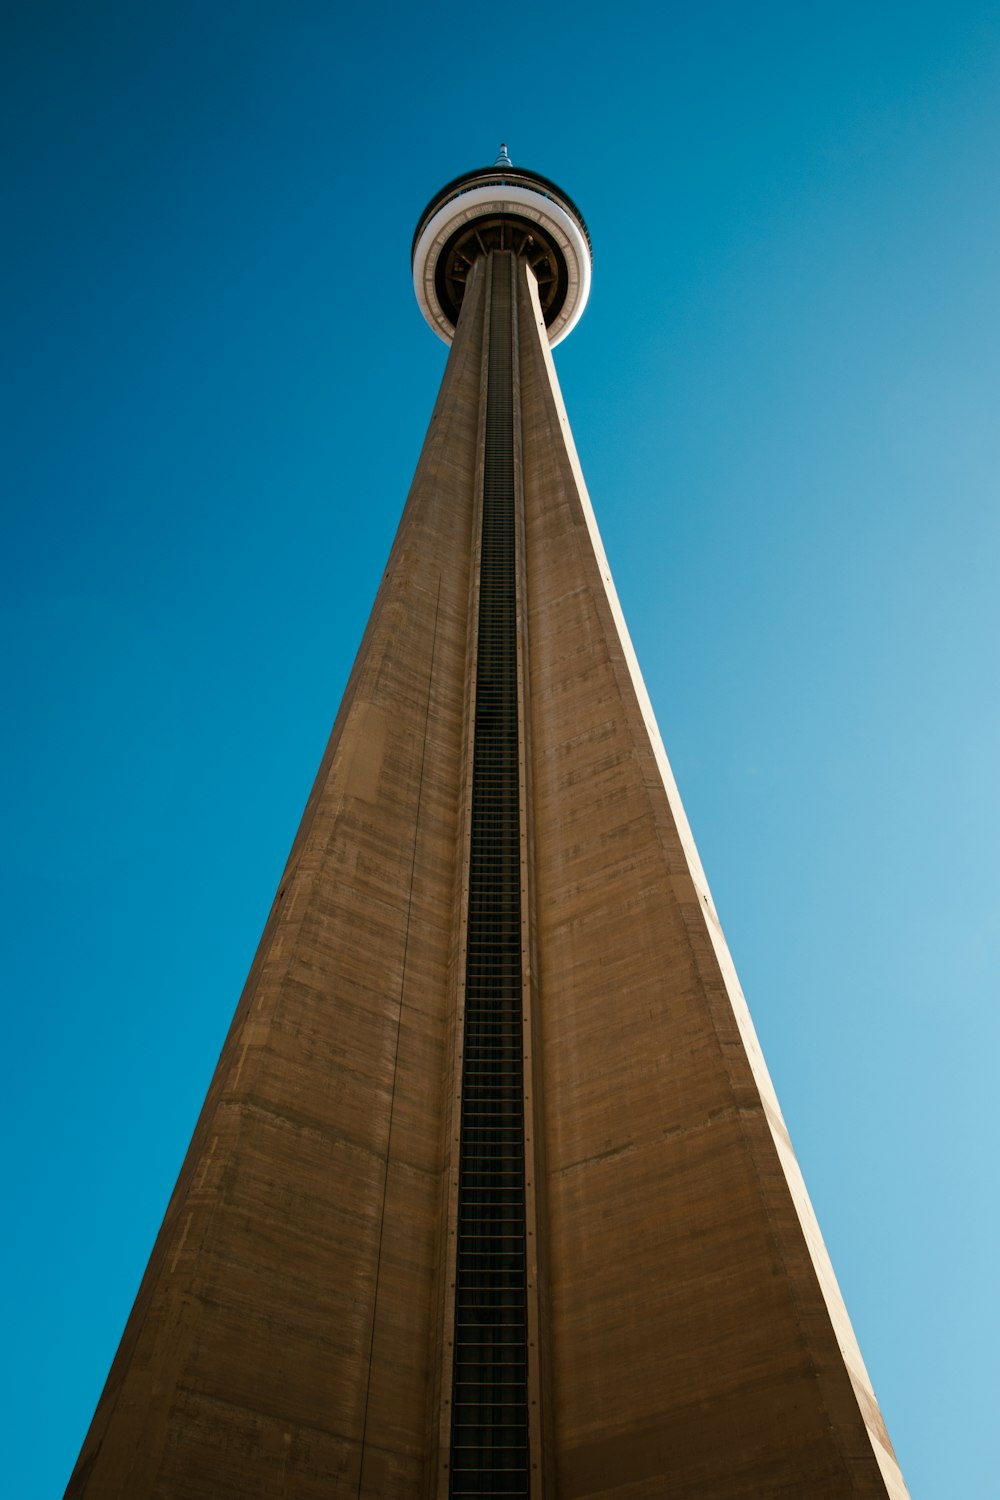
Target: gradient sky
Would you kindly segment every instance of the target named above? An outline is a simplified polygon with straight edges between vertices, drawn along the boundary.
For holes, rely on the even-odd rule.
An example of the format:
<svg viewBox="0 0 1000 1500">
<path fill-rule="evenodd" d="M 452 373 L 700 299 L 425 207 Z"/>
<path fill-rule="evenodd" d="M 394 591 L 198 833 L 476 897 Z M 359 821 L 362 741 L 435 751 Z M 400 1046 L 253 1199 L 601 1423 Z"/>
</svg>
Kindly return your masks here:
<svg viewBox="0 0 1000 1500">
<path fill-rule="evenodd" d="M 710 3 L 515 8 L 339 7 L 329 2 L 10 0 L 0 38 L 3 233 L 4 785 L 10 857 L 3 875 L 7 1178 L 7 1492 L 24 1500 L 60 1495 L 102 1386 L 276 885 L 391 543 L 446 357 L 413 300 L 407 254 L 417 214 L 440 184 L 509 146 L 513 160 L 561 183 L 587 216 L 596 250 L 593 300 L 556 362 L 616 581 L 718 906 L 847 1302 L 914 1500 L 997 1495 L 996 1107 L 1000 698 L 997 689 L 1000 426 L 1000 14 L 995 3 Z"/>
</svg>

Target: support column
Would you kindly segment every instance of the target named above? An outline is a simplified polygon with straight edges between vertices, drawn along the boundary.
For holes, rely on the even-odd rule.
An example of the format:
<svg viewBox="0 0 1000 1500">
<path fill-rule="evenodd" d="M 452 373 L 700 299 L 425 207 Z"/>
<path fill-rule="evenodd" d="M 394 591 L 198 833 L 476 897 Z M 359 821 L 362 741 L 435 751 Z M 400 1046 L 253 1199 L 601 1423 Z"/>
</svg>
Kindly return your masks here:
<svg viewBox="0 0 1000 1500">
<path fill-rule="evenodd" d="M 519 637 L 520 516 L 515 458 L 514 363 L 514 258 L 502 250 L 487 257 L 486 409 L 483 422 L 481 539 L 476 582 L 472 751 L 465 929 L 465 967 L 455 1224 L 454 1360 L 448 1494 L 453 1498 L 496 1493 L 527 1498 L 531 1492 L 532 1448 L 539 1448 L 529 1435 L 529 1343 L 537 1376 L 537 1314 L 529 1340 L 529 1262 L 525 1159 L 524 977 L 531 936 L 525 897 L 527 876 L 522 694 L 524 683 Z"/>
</svg>

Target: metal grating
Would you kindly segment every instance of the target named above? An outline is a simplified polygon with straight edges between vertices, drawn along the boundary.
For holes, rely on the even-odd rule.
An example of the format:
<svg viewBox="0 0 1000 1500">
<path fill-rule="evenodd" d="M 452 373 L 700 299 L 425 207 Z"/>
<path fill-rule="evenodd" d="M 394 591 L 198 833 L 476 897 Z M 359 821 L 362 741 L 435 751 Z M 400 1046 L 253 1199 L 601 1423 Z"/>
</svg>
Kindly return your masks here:
<svg viewBox="0 0 1000 1500">
<path fill-rule="evenodd" d="M 525 1206 L 523 1124 L 522 1007 L 515 522 L 512 366 L 512 255 L 492 253 L 477 673 L 475 701 L 463 1076 L 462 1081 L 450 1496 L 455 1497 L 529 1497 Z"/>
</svg>

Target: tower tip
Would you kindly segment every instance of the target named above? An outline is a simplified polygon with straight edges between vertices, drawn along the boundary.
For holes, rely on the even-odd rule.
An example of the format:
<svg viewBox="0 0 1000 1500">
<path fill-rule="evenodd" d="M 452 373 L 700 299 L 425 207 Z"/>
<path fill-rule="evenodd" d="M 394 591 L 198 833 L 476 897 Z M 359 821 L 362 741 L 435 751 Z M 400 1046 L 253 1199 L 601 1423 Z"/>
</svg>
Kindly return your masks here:
<svg viewBox="0 0 1000 1500">
<path fill-rule="evenodd" d="M 494 162 L 494 166 L 501 167 L 512 167 L 513 164 L 507 152 L 506 144 L 502 142 L 500 147 L 500 151 Z"/>
</svg>

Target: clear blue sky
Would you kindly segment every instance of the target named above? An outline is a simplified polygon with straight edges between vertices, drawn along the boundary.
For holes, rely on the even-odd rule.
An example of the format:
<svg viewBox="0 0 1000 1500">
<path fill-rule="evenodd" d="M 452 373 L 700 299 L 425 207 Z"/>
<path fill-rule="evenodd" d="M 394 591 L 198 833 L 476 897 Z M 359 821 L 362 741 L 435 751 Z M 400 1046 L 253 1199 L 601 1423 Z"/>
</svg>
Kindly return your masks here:
<svg viewBox="0 0 1000 1500">
<path fill-rule="evenodd" d="M 848 1304 L 914 1500 L 996 1496 L 996 1107 L 1000 698 L 997 689 L 1000 426 L 1000 13 L 995 4 L 876 0 L 460 9 L 241 3 L 12 0 L 0 39 L 3 230 L 4 787 L 10 857 L 3 877 L 7 1176 L 7 1490 L 22 1500 L 60 1495 L 100 1391 L 310 786 L 397 522 L 446 357 L 412 299 L 407 255 L 415 217 L 438 185 L 509 144 L 513 159 L 562 183 L 587 215 L 596 249 L 593 301 L 556 361 L 618 586 L 719 908 Z"/>
</svg>

